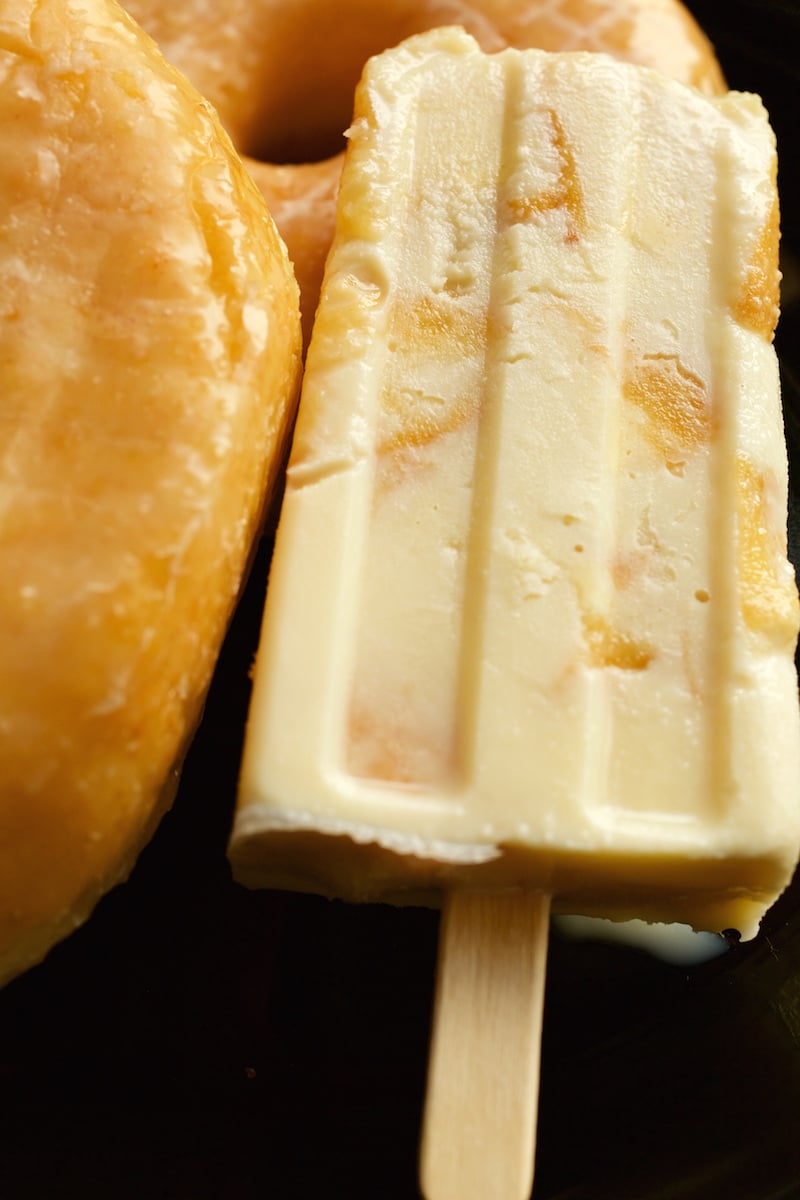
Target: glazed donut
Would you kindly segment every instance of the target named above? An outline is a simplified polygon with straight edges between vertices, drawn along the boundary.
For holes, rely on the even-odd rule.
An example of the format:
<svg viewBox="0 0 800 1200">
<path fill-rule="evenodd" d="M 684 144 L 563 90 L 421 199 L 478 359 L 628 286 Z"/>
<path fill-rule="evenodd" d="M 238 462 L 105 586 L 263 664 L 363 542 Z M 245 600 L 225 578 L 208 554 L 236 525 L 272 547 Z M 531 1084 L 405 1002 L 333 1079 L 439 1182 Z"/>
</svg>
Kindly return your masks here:
<svg viewBox="0 0 800 1200">
<path fill-rule="evenodd" d="M 261 189 L 288 248 L 300 284 L 304 331 L 307 339 L 316 306 L 324 264 L 332 236 L 343 132 L 351 117 L 354 88 L 367 58 L 409 35 L 444 24 L 462 24 L 488 52 L 508 46 L 601 51 L 660 70 L 710 94 L 725 91 L 724 80 L 710 44 L 679 0 L 379 0 L 186 0 L 122 0 L 128 10 L 215 107 Z"/>
<path fill-rule="evenodd" d="M 178 768 L 197 722 L 291 421 L 301 358 L 298 292 L 286 253 L 263 202 L 211 109 L 113 0 L 17 0 L 0 8 L 0 372 L 2 444 L 0 468 L 0 983 L 32 964 L 87 915 L 102 892 L 124 877 L 174 792 Z"/>
</svg>

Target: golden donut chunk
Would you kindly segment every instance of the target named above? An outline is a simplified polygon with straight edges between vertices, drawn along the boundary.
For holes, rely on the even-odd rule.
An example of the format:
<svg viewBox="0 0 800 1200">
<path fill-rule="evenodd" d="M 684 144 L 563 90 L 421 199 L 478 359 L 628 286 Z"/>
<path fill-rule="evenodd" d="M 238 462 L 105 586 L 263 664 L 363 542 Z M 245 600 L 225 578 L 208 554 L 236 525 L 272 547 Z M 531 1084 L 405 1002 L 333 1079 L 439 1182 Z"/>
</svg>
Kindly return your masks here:
<svg viewBox="0 0 800 1200">
<path fill-rule="evenodd" d="M 309 335 L 333 230 L 336 193 L 341 167 L 342 133 L 351 118 L 354 90 L 367 58 L 410 35 L 439 25 L 462 24 L 487 52 L 507 47 L 603 51 L 625 60 L 650 66 L 711 94 L 725 91 L 725 83 L 710 43 L 679 0 L 215 0 L 122 0 L 128 10 L 158 42 L 167 57 L 187 75 L 215 107 L 261 189 L 285 241 L 299 281 L 305 336 Z"/>
<path fill-rule="evenodd" d="M 0 721 L 0 982 L 32 964 L 88 914 L 99 895 L 125 875 L 174 791 L 178 767 L 193 732 L 249 557 L 293 408 L 300 358 L 299 304 L 290 264 L 261 198 L 210 108 L 113 0 L 15 0 L 0 7 Z"/>
</svg>

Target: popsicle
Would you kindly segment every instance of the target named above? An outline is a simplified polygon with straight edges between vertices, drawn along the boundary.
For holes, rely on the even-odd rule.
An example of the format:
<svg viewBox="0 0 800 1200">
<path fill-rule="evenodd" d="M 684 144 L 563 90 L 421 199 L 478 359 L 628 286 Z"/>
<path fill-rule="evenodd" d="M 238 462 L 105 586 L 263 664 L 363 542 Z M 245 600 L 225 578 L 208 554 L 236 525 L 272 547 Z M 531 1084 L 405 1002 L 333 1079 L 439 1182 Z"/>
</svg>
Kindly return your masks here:
<svg viewBox="0 0 800 1200">
<path fill-rule="evenodd" d="M 543 940 L 549 896 L 560 912 L 674 921 L 753 936 L 763 913 L 790 881 L 800 846 L 800 725 L 793 655 L 798 631 L 797 593 L 785 539 L 787 477 L 773 333 L 778 311 L 776 152 L 761 101 L 738 93 L 714 101 L 654 73 L 595 55 L 513 51 L 487 56 L 459 29 L 420 35 L 369 63 L 357 94 L 332 249 L 313 335 L 269 585 L 230 852 L 236 876 L 249 885 L 311 889 L 350 899 L 426 900 L 448 895 L 431 1093 L 434 1109 L 442 1014 L 471 991 L 485 998 L 466 1020 L 498 1030 L 510 1023 L 495 1007 L 514 987 L 486 984 L 480 955 L 502 945 L 506 970 Z M 531 1181 L 499 1182 L 497 1160 L 475 1184 L 488 1142 L 480 1113 L 451 1155 L 468 1163 L 457 1183 L 446 1182 L 424 1152 L 427 1197 L 524 1195 Z M 525 967 L 528 1011 L 540 1004 L 542 954 Z M 525 1042 L 530 1105 L 537 1051 L 535 1031 Z M 454 947 L 465 978 L 455 986 L 446 947 Z M 526 1158 L 531 1140 L 500 1156 Z M 489 921 L 478 952 L 470 934 Z"/>
</svg>

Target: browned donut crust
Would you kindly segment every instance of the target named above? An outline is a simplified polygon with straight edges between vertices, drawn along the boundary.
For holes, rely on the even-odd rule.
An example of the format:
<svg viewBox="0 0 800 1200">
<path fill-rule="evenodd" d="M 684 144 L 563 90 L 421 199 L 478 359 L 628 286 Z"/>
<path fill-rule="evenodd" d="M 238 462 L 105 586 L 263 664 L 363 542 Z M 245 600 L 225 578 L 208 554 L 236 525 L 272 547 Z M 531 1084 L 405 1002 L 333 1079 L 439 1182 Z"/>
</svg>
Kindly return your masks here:
<svg viewBox="0 0 800 1200">
<path fill-rule="evenodd" d="M 36 961 L 89 912 L 99 895 L 125 875 L 174 791 L 178 767 L 196 724 L 277 467 L 294 404 L 301 351 L 298 296 L 288 259 L 260 196 L 210 108 L 113 0 L 19 0 L 0 9 L 0 444 L 0 983 Z"/>
</svg>

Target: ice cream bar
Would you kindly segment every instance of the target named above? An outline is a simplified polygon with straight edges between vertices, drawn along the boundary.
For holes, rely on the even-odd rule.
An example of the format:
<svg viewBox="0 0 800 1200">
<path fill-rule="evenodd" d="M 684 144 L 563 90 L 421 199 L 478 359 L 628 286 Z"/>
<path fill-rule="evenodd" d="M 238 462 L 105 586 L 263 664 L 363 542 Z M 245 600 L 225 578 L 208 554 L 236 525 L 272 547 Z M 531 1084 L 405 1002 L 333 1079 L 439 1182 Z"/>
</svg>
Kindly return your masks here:
<svg viewBox="0 0 800 1200">
<path fill-rule="evenodd" d="M 715 103 L 658 75 L 596 56 L 507 51 L 487 58 L 463 32 L 445 29 L 413 39 L 369 64 L 359 89 L 339 201 L 338 224 L 318 310 L 271 573 L 230 852 L 237 878 L 249 884 L 312 889 L 353 899 L 446 898 L 420 1168 L 426 1200 L 521 1200 L 530 1193 L 549 896 L 565 912 L 679 921 L 748 935 L 791 876 L 800 843 L 800 733 L 794 660 L 799 605 L 785 546 L 786 466 L 773 338 L 778 292 L 775 144 L 759 100 L 735 94 Z"/>
<path fill-rule="evenodd" d="M 230 853 L 237 877 L 247 884 L 309 889 L 352 899 L 423 900 L 457 887 L 543 889 L 562 912 L 687 922 L 701 929 L 737 928 L 747 937 L 791 877 L 800 842 L 800 728 L 793 656 L 798 628 L 797 594 L 785 542 L 787 474 L 773 333 L 778 309 L 776 157 L 773 137 L 759 99 L 736 93 L 715 101 L 655 73 L 597 55 L 507 51 L 488 57 L 460 30 L 424 34 L 369 62 L 357 94 L 333 246 L 312 341 L 268 591 Z"/>
</svg>

